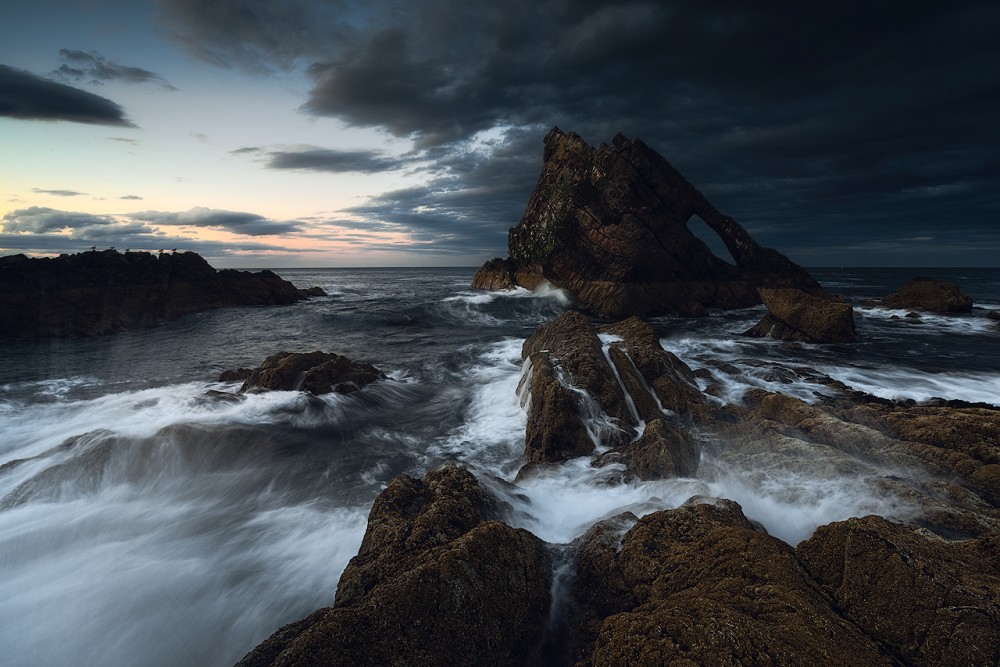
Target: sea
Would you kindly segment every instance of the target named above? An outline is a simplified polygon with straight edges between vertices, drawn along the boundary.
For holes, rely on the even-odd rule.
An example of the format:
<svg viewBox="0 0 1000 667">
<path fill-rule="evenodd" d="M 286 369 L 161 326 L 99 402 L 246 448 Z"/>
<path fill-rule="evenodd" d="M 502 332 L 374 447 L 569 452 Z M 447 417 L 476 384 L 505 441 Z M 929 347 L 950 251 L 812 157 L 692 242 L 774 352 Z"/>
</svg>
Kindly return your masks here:
<svg viewBox="0 0 1000 667">
<path fill-rule="evenodd" d="M 0 349 L 0 663 L 9 667 L 231 665 L 277 628 L 332 603 L 339 576 L 360 545 L 373 499 L 397 474 L 421 475 L 448 460 L 467 464 L 483 479 L 513 480 L 522 463 L 525 416 L 517 392 L 522 369 L 521 345 L 534 329 L 573 306 L 570 296 L 550 285 L 535 291 L 486 292 L 469 289 L 474 268 L 292 269 L 275 271 L 300 287 L 321 286 L 329 295 L 285 307 L 229 308 L 185 317 L 154 329 L 86 339 L 6 343 Z M 858 342 L 850 345 L 792 344 L 740 336 L 765 312 L 759 307 L 694 319 L 663 317 L 650 320 L 665 347 L 696 369 L 728 362 L 742 373 L 726 376 L 719 400 L 736 403 L 751 386 L 791 394 L 811 402 L 827 388 L 779 370 L 804 366 L 876 396 L 924 401 L 936 397 L 1000 404 L 1000 325 L 985 315 L 1000 308 L 1000 269 L 891 269 L 811 268 L 824 286 L 860 304 L 893 291 L 916 274 L 954 281 L 975 300 L 974 313 L 960 316 L 924 315 L 915 323 L 903 312 L 856 305 Z M 747 515 L 790 544 L 806 539 L 818 525 L 857 515 L 892 511 L 853 479 L 812 479 L 801 471 L 752 476 L 737 463 L 703 465 L 697 478 L 615 484 L 616 471 L 579 458 L 521 482 L 511 522 L 556 545 L 570 542 L 596 521 L 627 510 L 640 514 L 677 506 L 697 493 L 740 501 Z M 374 364 L 390 377 L 354 394 L 313 396 L 294 391 L 234 396 L 240 385 L 216 381 L 221 370 L 256 366 L 275 351 L 329 351 Z"/>
</svg>

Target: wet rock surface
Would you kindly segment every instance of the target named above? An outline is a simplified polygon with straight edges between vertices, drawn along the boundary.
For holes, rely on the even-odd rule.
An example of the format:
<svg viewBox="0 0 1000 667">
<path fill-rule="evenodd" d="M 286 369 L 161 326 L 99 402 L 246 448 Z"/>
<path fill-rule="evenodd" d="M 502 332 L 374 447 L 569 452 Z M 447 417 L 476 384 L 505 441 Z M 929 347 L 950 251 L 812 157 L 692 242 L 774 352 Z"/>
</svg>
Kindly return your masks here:
<svg viewBox="0 0 1000 667">
<path fill-rule="evenodd" d="M 239 391 L 243 393 L 272 390 L 295 391 L 302 390 L 313 394 L 338 393 L 345 394 L 352 393 L 375 381 L 387 378 L 384 374 L 370 364 L 352 361 L 345 356 L 319 351 L 307 353 L 280 352 L 266 358 L 259 368 L 225 371 L 219 376 L 219 381 L 244 381 Z"/>
<path fill-rule="evenodd" d="M 201 256 L 191 252 L 177 253 L 119 252 L 109 250 L 60 256 L 56 258 L 33 258 L 17 255 L 0 258 L 0 339 L 20 339 L 93 336 L 153 327 L 180 316 L 229 306 L 288 305 L 312 296 L 325 294 L 320 288 L 300 289 L 267 270 L 254 273 L 229 269 L 215 270 Z"/>
<path fill-rule="evenodd" d="M 816 343 L 847 343 L 856 340 L 853 308 L 850 304 L 839 301 L 824 293 L 811 293 L 791 288 L 760 288 L 758 292 L 769 311 L 761 321 L 745 333 L 755 337 L 769 337 L 780 340 Z"/>
<path fill-rule="evenodd" d="M 428 473 L 423 481 L 404 476 L 396 478 L 375 501 L 361 548 L 341 577 L 334 605 L 281 629 L 238 663 L 242 667 L 274 665 L 525 665 L 536 653 L 546 627 L 550 607 L 551 561 L 544 543 L 526 531 L 512 528 L 500 520 L 499 502 L 485 490 L 467 470 L 451 465 Z"/>
<path fill-rule="evenodd" d="M 760 247 L 732 218 L 720 214 L 670 163 L 639 140 L 617 135 L 611 144 L 592 149 L 580 136 L 554 128 L 545 138 L 543 169 L 520 223 L 509 232 L 509 259 L 489 261 L 475 277 L 472 286 L 487 289 L 506 288 L 510 279 L 530 290 L 543 279 L 570 292 L 584 311 L 609 319 L 667 313 L 702 315 L 709 308 L 740 308 L 760 303 L 755 287 L 820 288 L 807 272 L 773 249 Z M 720 237 L 735 261 L 735 266 L 715 256 L 687 226 L 695 215 Z"/>
<path fill-rule="evenodd" d="M 897 291 L 883 298 L 880 305 L 887 308 L 925 311 L 946 314 L 967 313 L 972 311 L 973 303 L 972 299 L 961 291 L 955 283 L 937 280 L 925 277 L 917 277 L 904 285 Z"/>
<path fill-rule="evenodd" d="M 696 465 L 698 445 L 670 424 L 690 417 L 692 413 L 708 409 L 706 400 L 697 387 L 693 373 L 680 359 L 663 349 L 650 326 L 636 318 L 598 329 L 579 312 L 569 311 L 536 330 L 525 342 L 522 351 L 526 371 L 522 378 L 522 400 L 528 412 L 525 441 L 525 457 L 528 462 L 553 462 L 592 453 L 596 447 L 609 448 L 638 464 L 647 476 L 653 470 L 677 470 L 676 475 L 692 474 Z M 660 422 L 643 441 L 639 429 L 648 429 L 646 422 Z"/>
</svg>

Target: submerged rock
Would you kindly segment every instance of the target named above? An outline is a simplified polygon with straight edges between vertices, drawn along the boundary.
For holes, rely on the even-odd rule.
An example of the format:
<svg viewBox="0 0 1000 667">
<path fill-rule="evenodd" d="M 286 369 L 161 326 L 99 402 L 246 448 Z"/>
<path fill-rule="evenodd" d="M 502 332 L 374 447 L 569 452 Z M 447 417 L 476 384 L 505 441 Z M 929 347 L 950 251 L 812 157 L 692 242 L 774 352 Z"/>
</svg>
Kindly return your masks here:
<svg viewBox="0 0 1000 667">
<path fill-rule="evenodd" d="M 318 293 L 319 288 L 301 290 L 267 270 L 254 273 L 229 269 L 217 271 L 200 256 L 191 252 L 177 253 L 119 252 L 109 250 L 60 256 L 56 258 L 31 258 L 21 255 L 0 257 L 0 338 L 37 338 L 94 336 L 152 327 L 184 315 L 230 306 L 269 305 L 288 305 Z"/>
<path fill-rule="evenodd" d="M 269 390 L 304 391 L 315 394 L 334 393 L 346 394 L 354 392 L 375 381 L 385 379 L 386 375 L 370 364 L 352 361 L 346 357 L 337 354 L 315 351 L 308 353 L 279 352 L 266 358 L 259 368 L 251 371 L 246 375 L 240 392 L 256 392 Z M 227 371 L 220 375 L 220 381 L 234 381 L 248 369 L 238 369 L 234 371 Z"/>
<path fill-rule="evenodd" d="M 760 288 L 758 291 L 768 311 L 762 320 L 744 334 L 756 337 L 769 337 L 780 340 L 816 343 L 848 343 L 856 339 L 853 309 L 850 304 L 839 301 L 824 293 L 809 293 L 795 288 Z"/>
<path fill-rule="evenodd" d="M 327 665 L 413 666 L 464 665 L 524 666 L 538 648 L 548 621 L 552 562 L 543 542 L 529 532 L 503 524 L 497 500 L 465 469 L 450 465 L 427 473 L 423 481 L 404 476 L 398 477 L 375 499 L 362 546 L 341 577 L 333 607 L 319 610 L 301 621 L 283 627 L 244 658 L 239 667 Z"/>
<path fill-rule="evenodd" d="M 905 284 L 897 291 L 888 295 L 882 299 L 881 305 L 886 308 L 926 311 L 944 314 L 967 313 L 972 311 L 973 303 L 972 299 L 961 291 L 955 283 L 941 281 L 926 277 L 917 277 Z"/>
<path fill-rule="evenodd" d="M 491 259 L 476 276 L 472 286 L 486 289 L 507 288 L 511 282 L 531 289 L 544 279 L 568 291 L 585 311 L 607 319 L 668 313 L 703 315 L 707 308 L 740 308 L 760 303 L 755 287 L 820 288 L 807 272 L 773 249 L 760 247 L 732 218 L 720 214 L 670 163 L 639 140 L 617 135 L 612 144 L 593 149 L 576 134 L 554 129 L 545 137 L 543 169 L 520 223 L 509 231 L 509 259 Z M 690 231 L 687 224 L 696 215 L 722 239 L 735 261 L 735 266 L 713 255 L 706 244 Z"/>
</svg>

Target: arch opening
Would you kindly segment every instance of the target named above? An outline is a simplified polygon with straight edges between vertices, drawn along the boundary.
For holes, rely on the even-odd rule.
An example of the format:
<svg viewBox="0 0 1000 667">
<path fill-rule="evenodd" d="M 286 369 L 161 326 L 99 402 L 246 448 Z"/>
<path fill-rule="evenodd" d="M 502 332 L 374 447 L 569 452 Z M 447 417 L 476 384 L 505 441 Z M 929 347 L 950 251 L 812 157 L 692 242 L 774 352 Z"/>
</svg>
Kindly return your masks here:
<svg viewBox="0 0 1000 667">
<path fill-rule="evenodd" d="M 697 215 L 692 215 L 686 223 L 690 232 L 700 240 L 704 242 L 714 256 L 730 265 L 735 266 L 736 262 L 720 236 Z"/>
</svg>

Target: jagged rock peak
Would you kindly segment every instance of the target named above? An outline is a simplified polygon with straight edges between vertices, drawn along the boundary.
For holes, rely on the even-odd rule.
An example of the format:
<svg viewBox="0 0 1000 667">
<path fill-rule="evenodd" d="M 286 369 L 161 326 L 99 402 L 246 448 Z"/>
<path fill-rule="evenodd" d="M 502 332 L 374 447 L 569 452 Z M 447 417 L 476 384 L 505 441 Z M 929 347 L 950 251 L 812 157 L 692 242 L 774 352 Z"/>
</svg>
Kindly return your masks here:
<svg viewBox="0 0 1000 667">
<path fill-rule="evenodd" d="M 668 162 L 640 140 L 617 135 L 611 143 L 593 149 L 578 134 L 554 128 L 545 136 L 543 168 L 520 223 L 509 231 L 509 260 L 502 264 L 494 260 L 478 274 L 472 285 L 487 289 L 505 284 L 509 275 L 516 284 L 530 288 L 544 279 L 569 291 L 585 311 L 610 319 L 666 313 L 701 314 L 708 308 L 735 308 L 761 303 L 755 287 L 794 287 L 816 291 L 820 286 L 801 268 L 776 251 L 762 247 L 731 218 L 721 213 Z M 723 240 L 736 265 L 719 258 L 687 226 L 696 215 Z"/>
</svg>

